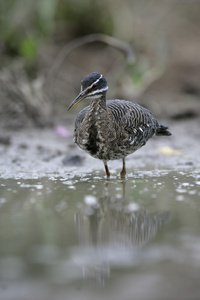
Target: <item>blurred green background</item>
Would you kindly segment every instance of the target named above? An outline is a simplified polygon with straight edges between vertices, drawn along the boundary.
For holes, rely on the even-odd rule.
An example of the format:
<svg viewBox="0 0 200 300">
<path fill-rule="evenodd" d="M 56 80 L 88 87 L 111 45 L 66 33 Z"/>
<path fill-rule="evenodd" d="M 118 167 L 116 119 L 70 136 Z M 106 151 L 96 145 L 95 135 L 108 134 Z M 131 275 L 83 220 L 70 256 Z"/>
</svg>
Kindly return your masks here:
<svg viewBox="0 0 200 300">
<path fill-rule="evenodd" d="M 67 123 L 72 115 L 67 114 L 66 108 L 77 94 L 80 88 L 80 80 L 89 73 L 95 71 L 103 73 L 106 77 L 110 88 L 108 98 L 121 98 L 138 102 L 152 110 L 157 117 L 178 119 L 199 117 L 200 111 L 200 86 L 199 82 L 200 72 L 200 2 L 193 0 L 173 0 L 169 1 L 149 0 L 114 0 L 4 0 L 0 0 L 0 125 L 4 127 L 21 128 L 25 124 L 43 126 L 55 123 L 59 116 L 60 122 Z M 76 114 L 85 104 L 81 103 L 79 107 L 74 110 Z M 105 34 L 100 36 L 90 34 Z M 127 48 L 131 56 L 127 55 Z"/>
</svg>

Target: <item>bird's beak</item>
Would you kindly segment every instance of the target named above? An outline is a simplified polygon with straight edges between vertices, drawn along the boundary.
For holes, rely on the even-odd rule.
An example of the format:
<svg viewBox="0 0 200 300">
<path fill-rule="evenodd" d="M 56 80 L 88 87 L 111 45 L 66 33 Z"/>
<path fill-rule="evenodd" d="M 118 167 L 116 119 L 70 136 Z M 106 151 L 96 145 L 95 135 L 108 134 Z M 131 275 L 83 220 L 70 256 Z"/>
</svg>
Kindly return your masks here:
<svg viewBox="0 0 200 300">
<path fill-rule="evenodd" d="M 75 98 L 68 108 L 68 111 L 71 109 L 75 106 L 81 101 L 85 98 L 87 97 L 87 95 L 86 91 L 81 91 L 79 95 Z"/>
</svg>

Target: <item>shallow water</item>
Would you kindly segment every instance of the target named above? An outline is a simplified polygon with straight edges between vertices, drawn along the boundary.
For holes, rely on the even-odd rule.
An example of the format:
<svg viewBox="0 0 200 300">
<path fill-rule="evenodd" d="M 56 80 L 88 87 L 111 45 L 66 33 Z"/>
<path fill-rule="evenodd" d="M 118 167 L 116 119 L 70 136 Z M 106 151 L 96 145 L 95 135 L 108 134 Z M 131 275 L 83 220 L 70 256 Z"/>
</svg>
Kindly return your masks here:
<svg viewBox="0 0 200 300">
<path fill-rule="evenodd" d="M 152 299 L 200 299 L 200 170 L 188 168 L 184 170 L 174 171 L 168 170 L 142 171 L 137 175 L 131 175 L 123 181 L 113 176 L 108 182 L 99 171 L 89 174 L 83 174 L 79 176 L 53 174 L 49 177 L 26 179 L 26 176 L 19 176 L 14 179 L 0 179 L 0 300 L 47 299 Z"/>
</svg>

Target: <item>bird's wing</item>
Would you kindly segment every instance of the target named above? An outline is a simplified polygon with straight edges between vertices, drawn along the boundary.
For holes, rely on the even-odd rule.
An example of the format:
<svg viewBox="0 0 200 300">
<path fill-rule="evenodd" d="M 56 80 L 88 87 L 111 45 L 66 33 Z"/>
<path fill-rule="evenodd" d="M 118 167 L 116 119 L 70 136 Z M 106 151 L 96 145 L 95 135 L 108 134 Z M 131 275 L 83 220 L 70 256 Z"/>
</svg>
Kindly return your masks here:
<svg viewBox="0 0 200 300">
<path fill-rule="evenodd" d="M 131 136 L 135 137 L 136 135 L 138 138 L 138 140 L 144 139 L 148 140 L 153 134 L 155 134 L 158 127 L 159 126 L 157 121 L 151 112 L 147 109 L 141 106 L 140 105 L 129 101 L 121 100 L 115 99 L 117 100 L 108 100 L 107 103 L 107 107 L 114 117 L 114 118 L 119 125 L 126 132 Z"/>
<path fill-rule="evenodd" d="M 138 139 L 143 138 L 143 137 L 148 140 L 155 133 L 159 126 L 157 121 L 151 112 L 147 109 L 139 105 L 139 104 L 128 101 L 115 99 L 116 100 L 107 100 L 107 108 L 114 118 L 115 123 L 120 126 L 122 130 L 133 136 L 138 136 Z M 90 106 L 87 106 L 78 113 L 75 124 L 75 129 L 79 128 Z"/>
</svg>

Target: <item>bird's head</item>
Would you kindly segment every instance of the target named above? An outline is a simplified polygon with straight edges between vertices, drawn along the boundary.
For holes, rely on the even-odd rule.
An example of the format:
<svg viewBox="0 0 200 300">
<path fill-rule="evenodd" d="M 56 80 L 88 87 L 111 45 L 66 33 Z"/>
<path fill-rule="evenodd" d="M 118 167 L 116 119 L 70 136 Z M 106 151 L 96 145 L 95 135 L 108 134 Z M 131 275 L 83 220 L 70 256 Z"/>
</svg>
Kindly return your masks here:
<svg viewBox="0 0 200 300">
<path fill-rule="evenodd" d="M 68 110 L 69 110 L 79 103 L 81 101 L 86 98 L 94 99 L 101 98 L 101 96 L 105 95 L 106 92 L 108 88 L 106 78 L 105 80 L 104 76 L 96 72 L 94 72 L 84 77 L 84 78 L 81 82 L 81 91 L 68 108 Z"/>
</svg>

